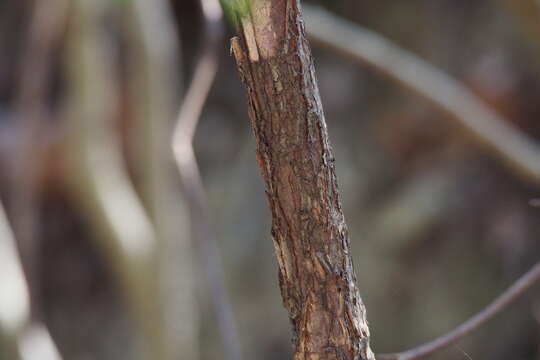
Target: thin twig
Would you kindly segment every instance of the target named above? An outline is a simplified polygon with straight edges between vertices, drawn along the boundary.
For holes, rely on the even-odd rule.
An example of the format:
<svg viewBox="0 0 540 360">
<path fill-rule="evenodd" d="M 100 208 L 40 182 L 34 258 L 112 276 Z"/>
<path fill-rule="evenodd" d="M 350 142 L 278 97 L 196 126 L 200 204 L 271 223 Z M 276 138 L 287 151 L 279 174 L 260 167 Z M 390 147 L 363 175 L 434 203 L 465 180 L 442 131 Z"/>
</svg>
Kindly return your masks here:
<svg viewBox="0 0 540 360">
<path fill-rule="evenodd" d="M 218 66 L 218 60 L 217 47 L 223 39 L 223 32 L 224 32 L 221 8 L 217 0 L 201 0 L 201 5 L 205 23 L 204 32 L 203 46 L 201 54 L 178 116 L 173 137 L 173 142 L 174 146 L 181 146 L 185 143 L 191 144 L 193 140 L 194 134 L 209 92 L 214 81 Z"/>
<path fill-rule="evenodd" d="M 540 149 L 536 142 L 513 126 L 483 103 L 469 90 L 459 82 L 413 54 L 396 46 L 382 36 L 333 15 L 320 8 L 303 5 L 308 25 L 308 32 L 314 42 L 329 48 L 362 64 L 371 67 L 398 84 L 422 97 L 440 110 L 448 114 L 480 144 L 492 151 L 522 178 L 540 186 Z"/>
<path fill-rule="evenodd" d="M 484 324 L 526 293 L 534 284 L 540 280 L 540 263 L 538 263 L 514 283 L 503 293 L 485 308 L 481 311 L 448 333 L 432 341 L 409 350 L 403 352 L 392 354 L 385 354 L 377 355 L 377 359 L 382 360 L 406 360 L 419 359 L 449 346 L 457 342 Z"/>
<path fill-rule="evenodd" d="M 212 298 L 216 313 L 218 326 L 225 349 L 225 358 L 232 360 L 237 360 L 241 359 L 240 343 L 235 324 L 231 305 L 224 284 L 223 268 L 215 235 L 211 229 L 210 212 L 207 207 L 206 194 L 193 149 L 193 137 L 205 103 L 215 78 L 218 67 L 218 60 L 217 47 L 222 39 L 223 28 L 221 7 L 217 0 L 200 0 L 205 22 L 205 34 L 202 52 L 183 103 L 180 110 L 173 136 L 172 143 L 174 155 L 190 206 L 192 223 L 202 252 L 203 260 L 212 293 Z"/>
<path fill-rule="evenodd" d="M 117 113 L 117 100 L 118 90 L 115 86 L 113 68 L 107 47 L 108 35 L 102 24 L 103 17 L 107 15 L 109 0 L 76 0 L 71 2 L 70 25 L 67 51 L 69 102 L 69 119 L 71 123 L 69 176 L 76 194 L 93 222 L 94 228 L 98 233 L 95 238 L 126 292 L 126 299 L 136 323 L 140 343 L 143 348 L 143 358 L 163 360 L 161 305 L 157 269 L 157 238 L 152 224 L 130 181 L 123 161 L 118 139 L 115 135 L 114 120 Z"/>
<path fill-rule="evenodd" d="M 179 164 L 179 170 L 181 177 L 190 206 L 193 229 L 202 253 L 203 262 L 211 293 L 211 300 L 215 309 L 218 329 L 222 339 L 224 348 L 224 357 L 228 360 L 241 360 L 241 348 L 231 304 L 225 286 L 225 278 L 223 274 L 223 266 L 216 239 L 210 222 L 205 191 L 192 147 L 183 146 Z"/>
</svg>

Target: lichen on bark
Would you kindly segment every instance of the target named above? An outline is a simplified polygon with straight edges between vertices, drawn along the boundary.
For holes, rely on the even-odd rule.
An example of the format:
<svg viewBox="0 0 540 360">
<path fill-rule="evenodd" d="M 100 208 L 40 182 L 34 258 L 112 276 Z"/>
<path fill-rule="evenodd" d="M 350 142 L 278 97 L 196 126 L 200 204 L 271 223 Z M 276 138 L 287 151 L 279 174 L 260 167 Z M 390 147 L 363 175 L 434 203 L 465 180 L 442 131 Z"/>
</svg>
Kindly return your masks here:
<svg viewBox="0 0 540 360">
<path fill-rule="evenodd" d="M 306 38 L 298 0 L 253 0 L 251 17 L 243 21 L 240 36 L 232 40 L 232 49 L 247 93 L 251 123 L 257 142 L 257 160 L 266 185 L 267 198 L 272 215 L 272 235 L 279 267 L 279 279 L 284 305 L 288 311 L 293 327 L 293 341 L 295 348 L 294 360 L 370 360 L 375 359 L 369 345 L 369 330 L 367 325 L 365 308 L 356 285 L 356 280 L 349 249 L 349 237 L 340 201 L 332 152 L 329 141 L 310 49 Z"/>
</svg>

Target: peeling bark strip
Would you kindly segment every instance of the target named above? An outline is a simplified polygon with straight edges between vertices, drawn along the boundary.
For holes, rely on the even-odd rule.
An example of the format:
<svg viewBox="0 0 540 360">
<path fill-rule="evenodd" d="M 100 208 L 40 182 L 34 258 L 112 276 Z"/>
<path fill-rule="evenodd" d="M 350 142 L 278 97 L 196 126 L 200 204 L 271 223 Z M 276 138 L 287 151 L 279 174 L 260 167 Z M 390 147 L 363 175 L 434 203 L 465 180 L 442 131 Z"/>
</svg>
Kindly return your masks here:
<svg viewBox="0 0 540 360">
<path fill-rule="evenodd" d="M 374 360 L 369 345 L 369 332 L 365 315 L 365 309 L 359 294 L 349 250 L 349 239 L 338 192 L 333 158 L 314 72 L 313 61 L 300 15 L 298 0 L 254 0 L 251 19 L 243 21 L 243 35 L 232 40 L 232 48 L 242 80 L 246 87 L 253 130 L 257 140 L 257 158 L 267 189 L 267 195 L 272 215 L 272 234 L 279 266 L 279 279 L 284 304 L 289 312 L 294 332 L 295 360 Z M 272 14 L 268 17 L 256 16 L 261 13 Z M 264 18 L 263 26 L 256 21 Z"/>
</svg>

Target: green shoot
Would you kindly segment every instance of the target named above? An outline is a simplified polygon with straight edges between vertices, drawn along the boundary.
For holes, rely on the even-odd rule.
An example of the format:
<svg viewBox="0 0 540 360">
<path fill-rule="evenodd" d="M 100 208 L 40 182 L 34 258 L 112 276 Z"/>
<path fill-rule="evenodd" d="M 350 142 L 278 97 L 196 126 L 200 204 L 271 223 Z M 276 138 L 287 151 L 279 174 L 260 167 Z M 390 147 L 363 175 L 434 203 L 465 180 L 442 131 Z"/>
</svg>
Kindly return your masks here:
<svg viewBox="0 0 540 360">
<path fill-rule="evenodd" d="M 220 0 L 220 3 L 223 9 L 225 16 L 228 20 L 236 29 L 240 28 L 243 19 L 250 16 L 251 10 L 251 4 L 252 0 Z"/>
</svg>

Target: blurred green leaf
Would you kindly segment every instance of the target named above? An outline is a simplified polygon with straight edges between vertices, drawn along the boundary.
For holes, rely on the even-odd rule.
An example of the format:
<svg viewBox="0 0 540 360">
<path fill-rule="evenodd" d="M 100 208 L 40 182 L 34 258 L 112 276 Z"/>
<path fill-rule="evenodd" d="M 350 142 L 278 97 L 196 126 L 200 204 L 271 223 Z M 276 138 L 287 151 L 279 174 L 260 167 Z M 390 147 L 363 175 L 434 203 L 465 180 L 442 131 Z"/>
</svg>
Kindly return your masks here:
<svg viewBox="0 0 540 360">
<path fill-rule="evenodd" d="M 251 11 L 251 0 L 220 0 L 220 3 L 223 9 L 225 16 L 231 24 L 238 28 L 243 18 L 248 17 Z"/>
</svg>

